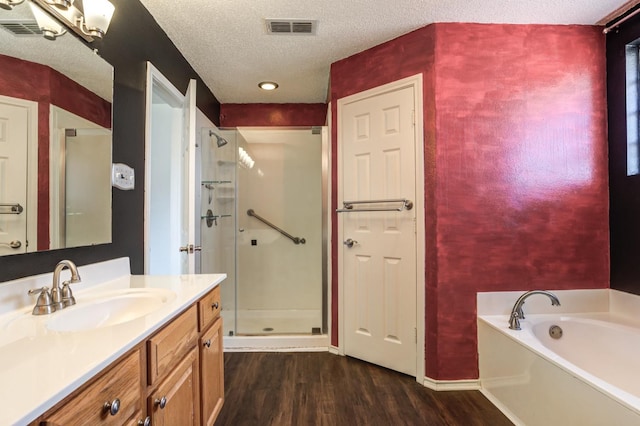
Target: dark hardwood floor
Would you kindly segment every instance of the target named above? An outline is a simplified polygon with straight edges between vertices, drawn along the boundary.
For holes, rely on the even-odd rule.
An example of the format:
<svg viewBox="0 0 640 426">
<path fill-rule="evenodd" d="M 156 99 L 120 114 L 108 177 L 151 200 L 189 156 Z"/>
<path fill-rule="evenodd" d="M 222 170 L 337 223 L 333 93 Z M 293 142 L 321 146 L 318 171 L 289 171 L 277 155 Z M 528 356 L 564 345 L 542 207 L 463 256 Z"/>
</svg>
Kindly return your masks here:
<svg viewBox="0 0 640 426">
<path fill-rule="evenodd" d="M 215 426 L 266 425 L 463 425 L 501 426 L 513 424 L 478 391 L 458 391 L 436 392 L 419 385 L 414 378 L 351 358 L 324 353 L 225 353 L 225 402 Z"/>
</svg>

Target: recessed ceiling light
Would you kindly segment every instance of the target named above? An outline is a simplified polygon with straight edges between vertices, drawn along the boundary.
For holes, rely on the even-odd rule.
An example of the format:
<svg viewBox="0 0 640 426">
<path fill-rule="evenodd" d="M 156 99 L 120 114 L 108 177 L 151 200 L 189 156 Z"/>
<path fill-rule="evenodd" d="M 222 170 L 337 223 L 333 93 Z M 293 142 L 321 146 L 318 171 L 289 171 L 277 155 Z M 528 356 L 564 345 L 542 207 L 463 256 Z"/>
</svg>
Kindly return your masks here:
<svg viewBox="0 0 640 426">
<path fill-rule="evenodd" d="M 268 91 L 274 90 L 278 88 L 279 86 L 277 83 L 269 81 L 263 81 L 265 82 L 261 82 L 257 85 L 262 89 Z"/>
</svg>

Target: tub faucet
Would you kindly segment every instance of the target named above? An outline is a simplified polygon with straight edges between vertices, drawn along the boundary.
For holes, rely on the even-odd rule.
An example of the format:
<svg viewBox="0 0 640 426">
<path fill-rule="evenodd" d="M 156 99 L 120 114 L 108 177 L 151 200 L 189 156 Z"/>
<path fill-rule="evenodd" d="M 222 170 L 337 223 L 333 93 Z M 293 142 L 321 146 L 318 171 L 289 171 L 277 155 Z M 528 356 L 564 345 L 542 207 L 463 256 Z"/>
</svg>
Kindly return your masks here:
<svg viewBox="0 0 640 426">
<path fill-rule="evenodd" d="M 71 260 L 61 260 L 56 266 L 54 270 L 51 294 L 51 300 L 56 310 L 63 309 L 68 306 L 74 305 L 76 302 L 69 285 L 75 283 L 82 282 L 76 266 Z M 62 288 L 60 288 L 60 274 L 67 267 L 71 273 L 71 280 L 62 282 Z"/>
<path fill-rule="evenodd" d="M 552 306 L 560 306 L 560 302 L 558 298 L 552 293 L 548 291 L 542 290 L 533 290 L 525 293 L 519 297 L 515 303 L 510 315 L 509 324 L 509 328 L 513 330 L 521 330 L 520 324 L 520 320 L 525 318 L 522 308 L 526 299 L 530 296 L 536 294 L 540 294 L 545 295 L 551 299 Z"/>
</svg>

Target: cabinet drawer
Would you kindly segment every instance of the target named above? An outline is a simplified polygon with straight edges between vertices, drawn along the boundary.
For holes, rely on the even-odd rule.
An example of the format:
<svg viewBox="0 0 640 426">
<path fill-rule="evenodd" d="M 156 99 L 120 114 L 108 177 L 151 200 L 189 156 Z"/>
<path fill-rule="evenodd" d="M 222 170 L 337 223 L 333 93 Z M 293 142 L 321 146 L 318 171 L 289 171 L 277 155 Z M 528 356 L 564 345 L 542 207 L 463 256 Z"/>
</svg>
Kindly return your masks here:
<svg viewBox="0 0 640 426">
<path fill-rule="evenodd" d="M 149 360 L 148 381 L 150 385 L 154 384 L 180 362 L 180 361 L 187 352 L 196 345 L 198 336 L 197 329 L 197 310 L 195 304 L 163 329 L 148 340 L 148 356 Z"/>
<path fill-rule="evenodd" d="M 206 295 L 198 302 L 199 320 L 199 331 L 203 331 L 218 317 L 221 310 L 220 293 L 220 288 L 218 285 Z"/>
<path fill-rule="evenodd" d="M 136 418 L 130 419 L 133 415 L 142 411 L 142 402 L 144 398 L 142 394 L 141 376 L 141 358 L 140 351 L 136 350 L 113 367 L 108 367 L 107 372 L 94 381 L 77 395 L 65 403 L 62 408 L 46 418 L 44 424 L 51 425 L 93 424 L 108 425 L 121 425 L 136 421 Z M 109 409 L 105 407 L 105 403 L 110 403 L 118 398 L 120 406 L 116 414 L 110 415 Z"/>
</svg>

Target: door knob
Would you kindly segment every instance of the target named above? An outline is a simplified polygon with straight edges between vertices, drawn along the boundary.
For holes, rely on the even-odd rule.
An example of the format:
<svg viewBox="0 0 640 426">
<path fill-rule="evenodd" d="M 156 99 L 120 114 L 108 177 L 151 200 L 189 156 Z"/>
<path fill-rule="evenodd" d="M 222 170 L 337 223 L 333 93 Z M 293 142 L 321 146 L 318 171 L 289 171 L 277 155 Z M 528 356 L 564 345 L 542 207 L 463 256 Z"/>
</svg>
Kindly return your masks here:
<svg viewBox="0 0 640 426">
<path fill-rule="evenodd" d="M 350 238 L 349 238 L 342 243 L 349 248 L 352 248 L 354 244 L 358 244 L 358 242 Z"/>
</svg>

